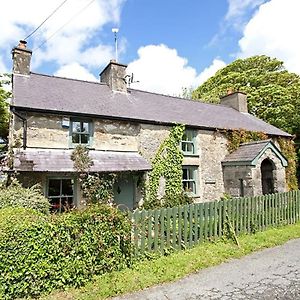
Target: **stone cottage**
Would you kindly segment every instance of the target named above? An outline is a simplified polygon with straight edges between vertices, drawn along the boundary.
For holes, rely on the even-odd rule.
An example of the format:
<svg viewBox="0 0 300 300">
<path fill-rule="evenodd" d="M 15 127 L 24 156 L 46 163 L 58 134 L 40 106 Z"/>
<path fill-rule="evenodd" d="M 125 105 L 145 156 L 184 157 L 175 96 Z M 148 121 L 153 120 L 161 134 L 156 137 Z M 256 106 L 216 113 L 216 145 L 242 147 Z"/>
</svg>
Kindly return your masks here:
<svg viewBox="0 0 300 300">
<path fill-rule="evenodd" d="M 90 172 L 112 172 L 123 174 L 115 184 L 114 199 L 117 204 L 123 204 L 132 209 L 137 206 L 142 197 L 138 178 L 151 170 L 151 161 L 162 142 L 168 137 L 171 127 L 175 124 L 185 124 L 186 131 L 180 145 L 184 155 L 182 185 L 188 189 L 196 202 L 215 200 L 225 193 L 235 196 L 252 195 L 286 191 L 285 175 L 286 159 L 272 138 L 280 136 L 291 137 L 287 133 L 249 114 L 247 110 L 247 96 L 239 91 L 221 98 L 221 105 L 209 104 L 128 88 L 126 82 L 126 65 L 111 61 L 100 74 L 100 81 L 97 83 L 51 76 L 30 72 L 30 63 L 32 52 L 26 48 L 26 42 L 22 41 L 12 50 L 13 64 L 13 96 L 10 108 L 13 116 L 10 129 L 10 140 L 14 148 L 14 162 L 13 169 L 18 172 L 20 180 L 26 185 L 39 182 L 53 206 L 61 205 L 66 202 L 70 205 L 80 206 L 82 198 L 73 162 L 70 157 L 75 146 L 79 144 L 88 146 L 93 163 Z M 227 149 L 227 139 L 221 130 L 240 130 L 265 132 L 271 139 L 243 145 L 230 155 Z"/>
</svg>

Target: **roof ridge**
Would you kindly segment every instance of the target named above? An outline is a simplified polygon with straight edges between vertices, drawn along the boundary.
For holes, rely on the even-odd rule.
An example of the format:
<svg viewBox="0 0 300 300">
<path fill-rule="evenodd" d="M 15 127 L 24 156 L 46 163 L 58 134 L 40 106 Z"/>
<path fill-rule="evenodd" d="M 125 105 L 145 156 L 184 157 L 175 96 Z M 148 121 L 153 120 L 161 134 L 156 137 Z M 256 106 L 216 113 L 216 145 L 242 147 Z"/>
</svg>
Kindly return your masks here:
<svg viewBox="0 0 300 300">
<path fill-rule="evenodd" d="M 194 99 L 184 98 L 176 96 L 168 95 L 160 93 L 148 91 L 143 90 L 139 89 L 128 88 L 129 93 L 130 92 L 133 91 L 150 94 L 170 98 L 176 99 L 182 101 L 186 101 L 190 102 L 199 103 L 204 105 L 222 107 L 232 109 L 238 112 L 238 111 L 231 107 L 224 105 L 220 103 L 213 103 L 203 102 L 202 99 Z"/>
<path fill-rule="evenodd" d="M 239 146 L 242 146 L 254 144 L 267 143 L 272 142 L 272 139 L 268 139 L 264 140 L 255 141 L 243 143 Z"/>
<path fill-rule="evenodd" d="M 39 76 L 44 77 L 52 78 L 57 79 L 63 79 L 73 81 L 86 83 L 97 84 L 103 85 L 107 85 L 107 84 L 102 82 L 85 80 L 72 78 L 65 77 L 52 75 L 39 73 L 35 72 L 30 72 L 30 74 Z M 16 74 L 14 75 L 18 75 L 20 74 Z"/>
</svg>

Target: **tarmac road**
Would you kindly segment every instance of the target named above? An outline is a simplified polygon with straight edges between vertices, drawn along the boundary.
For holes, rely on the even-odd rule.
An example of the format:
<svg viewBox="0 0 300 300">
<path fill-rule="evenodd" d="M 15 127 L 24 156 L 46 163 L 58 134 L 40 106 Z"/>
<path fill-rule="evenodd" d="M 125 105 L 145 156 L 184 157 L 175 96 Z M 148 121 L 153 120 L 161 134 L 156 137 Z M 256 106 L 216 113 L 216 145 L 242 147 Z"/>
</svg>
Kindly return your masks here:
<svg viewBox="0 0 300 300">
<path fill-rule="evenodd" d="M 266 300 L 280 299 L 289 300 L 294 299 L 300 300 L 300 239 L 296 239 L 288 242 L 282 246 L 266 249 L 244 257 L 240 259 L 235 259 L 223 264 L 203 270 L 172 283 L 156 286 L 133 294 L 112 298 L 115 300 L 127 299 L 134 300 L 153 300 L 214 299 L 230 300 L 239 299 L 262 299 Z"/>
</svg>

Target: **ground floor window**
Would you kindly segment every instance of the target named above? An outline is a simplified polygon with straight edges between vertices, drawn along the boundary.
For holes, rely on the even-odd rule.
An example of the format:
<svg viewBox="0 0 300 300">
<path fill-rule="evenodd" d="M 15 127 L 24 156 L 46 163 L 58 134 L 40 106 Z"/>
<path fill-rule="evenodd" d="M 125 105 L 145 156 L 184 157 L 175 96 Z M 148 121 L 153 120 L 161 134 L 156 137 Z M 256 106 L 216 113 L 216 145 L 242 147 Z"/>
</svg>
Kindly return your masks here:
<svg viewBox="0 0 300 300">
<path fill-rule="evenodd" d="M 184 166 L 183 169 L 183 175 L 182 179 L 183 189 L 184 191 L 195 195 L 197 192 L 197 183 L 196 185 L 197 179 L 197 167 L 193 166 Z"/>
<path fill-rule="evenodd" d="M 51 206 L 51 211 L 54 212 L 61 212 L 66 211 L 70 209 L 74 206 L 74 179 L 69 178 L 65 179 L 49 178 L 48 181 L 48 189 L 47 196 L 50 202 Z"/>
</svg>

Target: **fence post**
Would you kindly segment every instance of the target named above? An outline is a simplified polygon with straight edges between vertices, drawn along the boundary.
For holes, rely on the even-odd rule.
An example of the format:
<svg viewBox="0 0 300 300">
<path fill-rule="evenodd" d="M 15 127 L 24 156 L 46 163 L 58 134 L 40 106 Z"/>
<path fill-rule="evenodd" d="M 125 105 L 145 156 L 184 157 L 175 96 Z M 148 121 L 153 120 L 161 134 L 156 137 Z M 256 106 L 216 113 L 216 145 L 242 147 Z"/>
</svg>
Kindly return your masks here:
<svg viewBox="0 0 300 300">
<path fill-rule="evenodd" d="M 165 223 L 166 209 L 164 208 L 160 210 L 160 246 L 161 254 L 164 254 L 165 242 Z"/>
<path fill-rule="evenodd" d="M 177 247 L 178 232 L 177 221 L 178 208 L 176 207 L 175 206 L 172 210 L 172 223 L 173 227 L 172 238 L 172 245 L 175 250 Z"/>
<path fill-rule="evenodd" d="M 198 244 L 198 238 L 199 240 L 198 231 L 199 222 L 198 213 L 198 204 L 194 204 L 194 244 Z"/>
<path fill-rule="evenodd" d="M 204 204 L 202 203 L 200 203 L 198 209 L 199 207 L 199 214 L 200 212 L 199 219 L 199 241 L 202 242 L 204 238 Z"/>
<path fill-rule="evenodd" d="M 152 218 L 153 212 L 152 210 L 148 210 L 148 227 L 147 225 L 148 229 L 148 251 L 152 251 L 152 230 L 153 222 Z"/>
</svg>

